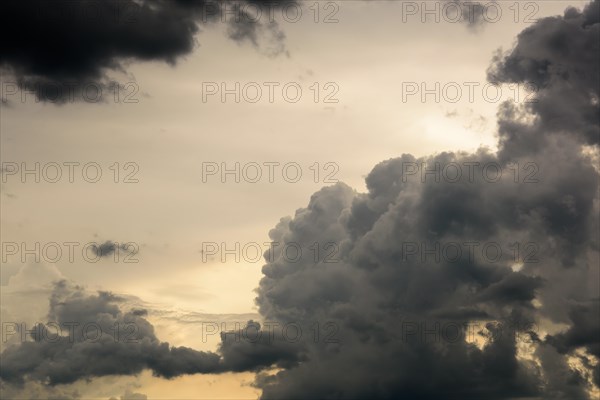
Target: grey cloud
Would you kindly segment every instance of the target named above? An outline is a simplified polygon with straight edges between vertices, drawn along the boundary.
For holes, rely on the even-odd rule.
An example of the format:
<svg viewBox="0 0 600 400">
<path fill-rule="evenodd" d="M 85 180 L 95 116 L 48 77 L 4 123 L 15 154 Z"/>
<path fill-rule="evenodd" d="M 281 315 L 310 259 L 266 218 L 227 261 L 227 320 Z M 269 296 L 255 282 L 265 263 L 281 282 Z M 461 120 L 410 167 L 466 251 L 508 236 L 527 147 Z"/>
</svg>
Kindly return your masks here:
<svg viewBox="0 0 600 400">
<path fill-rule="evenodd" d="M 598 385 L 598 369 L 589 362 L 580 370 L 567 362 L 579 349 L 590 357 L 597 356 L 600 333 L 597 308 L 600 286 L 594 261 L 598 262 L 599 174 L 583 147 L 598 144 L 598 104 L 590 94 L 598 94 L 598 0 L 580 12 L 569 8 L 563 17 L 544 18 L 521 34 L 514 50 L 496 59 L 490 71 L 490 80 L 539 84 L 538 102 L 521 109 L 506 103 L 499 110 L 499 151 L 455 152 L 419 158 L 407 154 L 378 164 L 366 178 L 368 193 L 361 194 L 342 184 L 315 192 L 306 208 L 298 210 L 292 219 L 283 219 L 269 234 L 273 241 L 302 244 L 335 242 L 339 247 L 337 263 L 314 262 L 312 253 L 294 264 L 280 255 L 264 267 L 257 300 L 261 314 L 268 320 L 299 321 L 308 330 L 311 318 L 334 321 L 339 327 L 339 344 L 304 343 L 304 362 L 273 375 L 259 374 L 255 385 L 263 389 L 263 398 L 523 398 L 589 398 L 592 385 Z M 439 243 L 462 243 L 470 241 L 498 243 L 506 251 L 515 243 L 534 243 L 535 257 L 514 271 L 515 260 L 506 253 L 493 262 L 477 253 L 473 259 L 464 254 L 452 261 L 406 257 L 405 243 L 416 243 L 432 250 Z M 467 341 L 466 327 L 457 341 L 441 340 L 425 343 L 419 335 L 406 335 L 405 326 L 423 322 L 428 330 L 438 323 L 461 327 L 464 322 L 475 323 L 489 320 L 481 334 L 490 339 L 481 348 Z M 406 165 L 449 166 L 475 162 L 473 181 L 464 173 L 456 182 L 407 174 Z M 492 163 L 509 172 L 514 163 L 532 168 L 536 179 L 523 184 L 524 170 L 517 183 L 506 173 L 496 182 L 485 181 L 483 165 Z M 570 326 L 564 333 L 546 336 L 536 329 L 545 319 Z M 517 355 L 517 342 L 527 338 L 542 366 Z M 504 321 L 501 328 L 491 322 Z"/>
<path fill-rule="evenodd" d="M 5 384 L 4 382 L 0 381 L 0 391 L 3 397 L 7 399 L 20 399 L 25 398 L 33 400 L 75 400 L 82 399 L 82 396 L 77 389 L 72 388 L 50 387 L 39 383 L 29 382 L 24 387 L 17 387 Z"/>
<path fill-rule="evenodd" d="M 7 347 L 2 353 L 2 367 L 0 371 L 0 381 L 3 386 L 20 387 L 27 383 L 39 383 L 48 386 L 50 393 L 56 390 L 51 388 L 60 384 L 69 384 L 79 380 L 112 375 L 134 375 L 149 369 L 154 375 L 169 379 L 185 374 L 216 374 L 226 372 L 255 371 L 275 365 L 288 367 L 299 360 L 297 345 L 261 330 L 260 324 L 250 321 L 247 326 L 236 332 L 223 333 L 219 353 L 198 351 L 185 347 L 174 347 L 156 337 L 153 326 L 146 320 L 147 310 L 136 308 L 124 312 L 125 298 L 103 291 L 93 294 L 88 293 L 83 287 L 62 280 L 55 283 L 49 302 L 48 323 L 29 327 L 34 340 Z M 255 332 L 260 333 L 260 340 L 256 341 L 246 338 Z M 61 329 L 59 337 L 57 325 Z"/>
<path fill-rule="evenodd" d="M 527 111 L 539 117 L 533 127 L 526 130 L 522 124 L 516 122 L 515 111 L 509 108 L 501 109 L 500 120 L 500 135 L 501 143 L 507 152 L 528 151 L 544 146 L 551 134 L 559 134 L 580 135 L 589 144 L 598 145 L 600 136 L 599 121 L 600 109 L 599 94 L 600 44 L 598 38 L 600 34 L 600 7 L 598 1 L 593 1 L 581 12 L 573 8 L 568 8 L 563 16 L 551 17 L 542 19 L 519 34 L 516 46 L 505 54 L 498 54 L 488 72 L 489 81 L 511 83 L 529 83 L 537 90 L 536 102 L 529 104 Z M 526 131 L 528 135 L 519 135 L 518 131 Z"/>
<path fill-rule="evenodd" d="M 200 352 L 184 347 L 171 347 L 168 343 L 159 341 L 155 335 L 153 326 L 136 312 L 121 312 L 119 304 L 123 299 L 106 292 L 100 292 L 96 295 L 89 295 L 80 287 L 71 285 L 65 281 L 60 281 L 56 285 L 50 300 L 50 308 L 48 320 L 62 327 L 68 335 L 54 337 L 56 329 L 49 326 L 37 326 L 36 333 L 46 329 L 50 336 L 36 335 L 35 341 L 28 341 L 6 348 L 2 354 L 3 364 L 0 374 L 3 382 L 18 385 L 23 384 L 25 380 L 42 382 L 51 385 L 71 383 L 81 379 L 88 379 L 96 376 L 137 374 L 145 369 L 151 369 L 155 375 L 169 378 L 186 373 L 208 373 L 221 371 L 219 354 Z M 122 328 L 121 334 L 115 334 L 115 325 Z M 103 333 L 96 339 L 97 331 Z"/>
<path fill-rule="evenodd" d="M 43 0 L 7 0 L 0 3 L 0 10 L 7 18 L 0 27 L 0 35 L 3 39 L 0 48 L 0 66 L 8 77 L 13 76 L 21 88 L 35 92 L 38 98 L 43 101 L 65 102 L 80 95 L 90 83 L 108 89 L 119 84 L 110 80 L 106 73 L 111 71 L 124 72 L 129 62 L 136 61 L 162 61 L 173 65 L 183 56 L 190 53 L 195 47 L 195 37 L 201 26 L 207 26 L 222 21 L 224 7 L 230 8 L 240 4 L 248 4 L 248 0 L 222 2 L 214 0 L 108 0 L 104 1 L 88 0 L 77 1 L 59 0 L 50 2 Z M 255 23 L 244 17 L 238 22 L 230 18 L 225 20 L 230 26 L 229 36 L 236 41 L 250 40 L 257 47 L 262 33 L 270 33 L 270 51 L 274 53 L 282 51 L 283 34 L 276 26 L 263 18 Z M 291 1 L 250 0 L 253 5 L 275 7 L 285 5 Z"/>
<path fill-rule="evenodd" d="M 274 326 L 266 330 L 261 327 L 260 323 L 250 320 L 245 327 L 238 331 L 221 332 L 221 343 L 219 350 L 223 357 L 223 365 L 226 370 L 237 372 L 250 371 L 259 371 L 265 368 L 275 366 L 282 368 L 289 368 L 295 366 L 303 359 L 302 346 L 293 341 L 288 340 L 282 335 L 281 327 Z"/>
<path fill-rule="evenodd" d="M 583 347 L 587 348 L 591 354 L 600 359 L 600 320 L 598 316 L 600 313 L 600 299 L 596 298 L 583 302 L 572 302 L 569 308 L 569 318 L 571 322 L 571 326 L 567 331 L 554 335 L 549 335 L 545 341 L 555 347 L 558 352 L 563 354 L 568 353 L 575 349 Z M 597 386 L 600 383 L 597 376 L 599 366 L 596 367 L 595 377 Z"/>
<path fill-rule="evenodd" d="M 531 277 L 518 273 L 511 273 L 501 280 L 490 285 L 480 293 L 479 298 L 480 300 L 491 301 L 502 304 L 508 302 L 529 302 L 535 298 L 535 290 L 542 286 L 542 280 L 537 277 Z"/>
<path fill-rule="evenodd" d="M 137 316 L 146 316 L 148 315 L 148 311 L 144 309 L 133 309 L 132 308 L 131 313 Z"/>
<path fill-rule="evenodd" d="M 99 257 L 108 257 L 116 252 L 122 251 L 128 254 L 134 254 L 134 250 L 132 250 L 128 244 L 121 244 L 114 242 L 110 241 L 106 241 L 99 245 L 94 245 L 90 248 L 94 254 Z"/>
</svg>

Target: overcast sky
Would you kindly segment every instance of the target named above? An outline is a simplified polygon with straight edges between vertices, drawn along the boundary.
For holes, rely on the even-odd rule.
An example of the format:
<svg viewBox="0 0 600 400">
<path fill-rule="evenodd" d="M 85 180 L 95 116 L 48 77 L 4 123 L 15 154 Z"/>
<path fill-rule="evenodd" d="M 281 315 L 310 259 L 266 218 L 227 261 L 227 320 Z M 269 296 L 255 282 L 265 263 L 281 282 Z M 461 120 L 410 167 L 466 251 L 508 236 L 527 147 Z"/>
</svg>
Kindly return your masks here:
<svg viewBox="0 0 600 400">
<path fill-rule="evenodd" d="M 12 21 L 2 26 L 1 185 L 1 305 L 3 358 L 0 388 L 8 398 L 258 398 L 474 398 L 589 399 L 600 394 L 598 131 L 598 1 L 490 2 L 477 7 L 454 2 L 354 1 L 301 1 L 275 5 L 256 0 L 237 1 L 247 13 L 236 23 L 231 3 L 168 1 L 70 2 L 8 1 L 0 9 Z M 16 324 L 63 322 L 134 323 L 140 342 L 103 342 L 97 355 L 90 340 L 75 343 L 25 342 L 11 330 Z M 405 260 L 407 242 L 434 247 L 436 243 L 474 241 L 493 243 L 535 246 L 536 263 L 519 260 L 447 262 Z M 480 323 L 511 321 L 524 341 L 505 333 L 500 340 L 426 343 L 403 340 L 407 321 Z M 501 181 L 423 181 L 405 169 L 422 164 L 496 163 L 505 171 Z M 251 321 L 299 324 L 305 333 L 300 341 L 276 340 L 258 344 L 201 334 L 218 325 L 233 330 Z M 293 263 L 276 249 L 274 259 L 258 257 L 272 242 L 301 244 L 303 259 Z M 335 327 L 336 342 L 312 339 L 314 322 Z M 336 263 L 323 263 L 326 244 L 335 244 Z M 515 161 L 521 174 L 516 184 L 508 172 Z M 258 8 L 263 11 L 257 23 L 246 22 Z M 533 171 L 537 181 L 528 185 L 522 178 Z M 238 163 L 240 172 L 221 175 L 223 166 L 233 171 Z M 453 22 L 455 10 L 461 10 L 463 21 Z M 320 246 L 319 260 L 313 260 L 315 242 Z"/>
</svg>

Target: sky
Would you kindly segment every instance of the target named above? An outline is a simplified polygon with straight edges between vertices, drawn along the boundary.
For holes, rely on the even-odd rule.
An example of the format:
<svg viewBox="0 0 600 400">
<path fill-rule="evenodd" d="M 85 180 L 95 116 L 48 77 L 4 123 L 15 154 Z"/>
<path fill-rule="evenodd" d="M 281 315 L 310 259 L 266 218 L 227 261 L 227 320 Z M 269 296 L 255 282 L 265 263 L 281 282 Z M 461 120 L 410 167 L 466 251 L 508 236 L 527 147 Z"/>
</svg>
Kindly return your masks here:
<svg viewBox="0 0 600 400">
<path fill-rule="evenodd" d="M 592 399 L 600 396 L 600 242 L 598 174 L 599 110 L 599 1 L 496 2 L 316 1 L 275 2 L 256 0 L 230 2 L 166 0 L 55 1 L 8 1 L 0 5 L 3 15 L 14 16 L 1 27 L 0 61 L 2 96 L 0 123 L 2 260 L 0 274 L 2 332 L 0 386 L 4 398 L 185 399 L 400 398 Z M 55 340 L 30 332 L 37 326 L 62 329 Z"/>
</svg>

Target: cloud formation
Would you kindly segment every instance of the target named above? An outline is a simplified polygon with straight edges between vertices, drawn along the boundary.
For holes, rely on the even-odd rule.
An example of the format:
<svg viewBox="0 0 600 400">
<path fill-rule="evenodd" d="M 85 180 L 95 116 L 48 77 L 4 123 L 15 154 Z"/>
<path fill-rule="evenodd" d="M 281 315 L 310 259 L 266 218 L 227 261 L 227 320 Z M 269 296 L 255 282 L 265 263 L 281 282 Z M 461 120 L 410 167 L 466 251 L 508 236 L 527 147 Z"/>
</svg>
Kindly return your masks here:
<svg viewBox="0 0 600 400">
<path fill-rule="evenodd" d="M 285 246 L 278 246 L 275 255 L 268 257 L 258 289 L 257 304 L 263 320 L 298 326 L 304 334 L 296 340 L 270 336 L 266 328 L 251 320 L 244 329 L 262 333 L 253 341 L 237 332 L 223 333 L 219 352 L 200 352 L 184 347 L 172 347 L 158 340 L 141 310 L 122 312 L 117 305 L 119 298 L 107 293 L 90 296 L 78 288 L 59 282 L 51 299 L 49 320 L 59 321 L 96 322 L 106 329 L 119 322 L 139 325 L 140 342 L 130 343 L 109 338 L 99 344 L 86 341 L 49 343 L 39 340 L 8 348 L 3 353 L 2 381 L 17 385 L 28 379 L 55 385 L 97 376 L 135 374 L 146 368 L 167 379 L 183 374 L 257 371 L 256 383 L 265 399 L 310 398 L 467 398 L 508 399 L 512 398 L 589 399 L 600 389 L 600 270 L 600 223 L 599 170 L 595 163 L 599 140 L 598 19 L 599 0 L 580 11 L 569 7 L 562 17 L 544 18 L 519 35 L 515 48 L 496 57 L 489 71 L 491 81 L 537 84 L 539 102 L 519 108 L 507 102 L 498 111 L 498 151 L 449 152 L 418 158 L 408 154 L 379 163 L 366 178 L 368 193 L 358 193 L 342 183 L 319 190 L 293 218 L 283 218 L 269 234 L 272 241 L 308 249 L 333 249 L 333 253 L 306 251 L 296 260 L 283 253 Z M 320 322 L 318 339 L 312 333 Z"/>
<path fill-rule="evenodd" d="M 82 287 L 64 280 L 58 280 L 54 284 L 49 303 L 48 322 L 31 327 L 10 323 L 15 329 L 3 327 L 3 333 L 12 341 L 2 353 L 3 366 L 0 372 L 1 383 L 22 387 L 27 382 L 41 383 L 53 387 L 57 385 L 74 383 L 79 380 L 112 375 L 135 375 L 147 369 L 157 376 L 169 379 L 186 374 L 216 374 L 226 372 L 256 371 L 273 365 L 290 366 L 297 361 L 297 345 L 281 338 L 277 339 L 274 334 L 255 335 L 262 330 L 260 324 L 250 320 L 245 328 L 236 331 L 222 332 L 219 353 L 197 351 L 190 348 L 171 346 L 156 337 L 153 325 L 146 319 L 148 310 L 137 308 L 125 309 L 125 299 L 108 292 L 89 293 Z"/>
<path fill-rule="evenodd" d="M 291 1 L 245 0 L 226 2 L 211 0 L 108 0 L 104 1 L 90 0 L 75 1 L 67 0 L 48 1 L 42 0 L 7 0 L 0 3 L 0 12 L 7 18 L 0 27 L 0 35 L 3 39 L 0 48 L 0 66 L 8 76 L 14 76 L 20 88 L 35 92 L 40 100 L 67 101 L 71 98 L 82 98 L 76 94 L 91 83 L 107 89 L 115 84 L 106 76 L 109 71 L 125 72 L 128 64 L 135 61 L 161 61 L 173 65 L 183 56 L 190 53 L 196 46 L 195 37 L 201 27 L 224 21 L 229 27 L 229 37 L 239 42 L 249 41 L 258 47 L 262 36 L 273 39 L 268 51 L 274 53 L 283 51 L 283 34 L 278 28 L 276 23 L 264 18 L 256 19 L 250 12 L 258 7 L 266 12 L 269 8 L 283 6 Z M 240 7 L 251 3 L 256 8 Z M 235 9 L 233 18 L 228 15 Z M 54 100 L 55 93 L 60 97 Z"/>
<path fill-rule="evenodd" d="M 311 343 L 303 350 L 304 362 L 273 375 L 260 375 L 256 384 L 263 389 L 263 398 L 514 398 L 527 397 L 585 399 L 598 392 L 600 329 L 598 314 L 600 301 L 598 169 L 589 151 L 597 152 L 600 125 L 598 121 L 598 4 L 597 0 L 581 11 L 569 8 L 562 17 L 545 18 L 519 35 L 515 48 L 497 57 L 490 69 L 490 80 L 535 84 L 539 86 L 538 102 L 520 109 L 507 102 L 499 110 L 499 151 L 480 150 L 475 153 L 444 153 L 418 159 L 408 154 L 378 164 L 366 178 L 368 192 L 360 195 L 341 183 L 314 193 L 307 208 L 299 209 L 293 219 L 284 219 L 269 233 L 272 241 L 301 244 L 304 249 L 314 244 L 336 243 L 338 263 L 314 262 L 312 253 L 293 263 L 281 255 L 264 267 L 257 298 L 260 313 L 268 320 L 297 321 L 307 330 L 312 320 L 329 320 L 339 326 L 339 344 Z M 443 256 L 444 244 L 480 242 L 478 251 Z M 468 340 L 468 324 L 483 324 L 488 338 L 483 345 Z M 536 257 L 514 259 L 510 250 L 516 243 L 530 245 L 528 252 Z M 443 340 L 443 326 L 461 327 L 463 340 Z M 498 259 L 479 251 L 485 243 L 494 243 L 504 251 Z M 504 173 L 496 181 L 484 165 L 494 165 Z M 556 334 L 548 332 L 553 323 L 569 326 Z M 430 171 L 425 177 L 414 171 L 425 163 Z M 517 165 L 522 169 L 518 180 L 512 172 Z M 462 166 L 462 175 L 456 180 L 456 166 Z"/>
<path fill-rule="evenodd" d="M 63 280 L 56 284 L 50 300 L 48 319 L 52 324 L 33 327 L 35 341 L 24 341 L 19 345 L 9 347 L 2 352 L 3 364 L 0 375 L 4 382 L 21 385 L 27 380 L 41 382 L 51 385 L 71 383 L 81 379 L 110 375 L 133 375 L 150 368 L 155 375 L 170 378 L 183 374 L 216 372 L 220 370 L 218 354 L 197 351 L 184 347 L 170 347 L 168 343 L 159 341 L 155 335 L 153 327 L 138 310 L 123 313 L 117 304 L 123 300 L 107 292 L 100 292 L 96 295 L 89 295 L 81 287 L 75 286 Z M 59 326 L 61 335 L 57 335 Z"/>
</svg>

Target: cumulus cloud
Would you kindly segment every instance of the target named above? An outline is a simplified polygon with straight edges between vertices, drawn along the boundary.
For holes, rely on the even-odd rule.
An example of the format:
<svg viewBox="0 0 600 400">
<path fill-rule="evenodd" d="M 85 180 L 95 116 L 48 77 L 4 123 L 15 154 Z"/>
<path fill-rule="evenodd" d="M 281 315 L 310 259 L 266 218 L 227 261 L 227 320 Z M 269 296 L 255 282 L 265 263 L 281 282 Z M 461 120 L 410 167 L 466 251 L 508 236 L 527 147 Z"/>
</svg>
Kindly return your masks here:
<svg viewBox="0 0 600 400">
<path fill-rule="evenodd" d="M 3 366 L 0 372 L 0 378 L 4 385 L 21 387 L 30 382 L 43 384 L 52 387 L 61 384 L 70 384 L 79 380 L 112 375 L 134 375 L 149 369 L 154 375 L 169 379 L 186 374 L 203 374 L 259 370 L 273 365 L 288 366 L 296 360 L 296 345 L 283 340 L 271 340 L 268 334 L 257 340 L 252 339 L 261 329 L 260 324 L 250 321 L 247 326 L 237 331 L 221 332 L 220 353 L 196 351 L 190 348 L 170 346 L 168 342 L 161 342 L 156 336 L 153 325 L 147 320 L 147 310 L 138 308 L 125 309 L 124 304 L 126 299 L 107 292 L 90 293 L 82 287 L 64 280 L 56 281 L 50 297 L 47 323 L 39 323 L 22 331 L 22 326 L 13 324 L 15 329 L 3 328 L 3 334 L 14 340 L 2 353 Z"/>
<path fill-rule="evenodd" d="M 32 329 L 35 341 L 26 341 L 6 349 L 2 352 L 3 364 L 0 375 L 4 382 L 21 385 L 27 380 L 41 382 L 51 385 L 71 383 L 81 379 L 110 375 L 133 375 L 150 368 L 155 375 L 169 378 L 186 373 L 207 373 L 219 371 L 219 356 L 213 353 L 201 352 L 184 347 L 170 347 L 168 343 L 159 341 L 155 335 L 153 327 L 138 310 L 123 313 L 117 304 L 123 299 L 106 292 L 100 292 L 96 295 L 88 295 L 82 287 L 74 286 L 63 280 L 57 283 L 50 299 L 50 310 L 48 316 L 49 325 L 39 324 Z"/>
<path fill-rule="evenodd" d="M 600 43 L 598 39 L 600 35 L 600 6 L 598 1 L 593 1 L 581 12 L 574 8 L 568 8 L 562 16 L 545 18 L 518 34 L 516 46 L 506 54 L 499 52 L 488 72 L 489 81 L 504 83 L 528 83 L 537 91 L 536 102 L 528 104 L 527 111 L 537 117 L 532 127 L 527 128 L 517 121 L 514 108 L 504 108 L 500 114 L 500 141 L 511 155 L 517 152 L 530 152 L 542 147 L 556 134 L 580 135 L 589 145 L 597 145 L 600 139 L 600 108 L 599 95 Z"/>
<path fill-rule="evenodd" d="M 597 0 L 580 12 L 570 7 L 563 16 L 543 19 L 519 35 L 515 48 L 495 59 L 489 75 L 492 81 L 538 84 L 538 102 L 520 109 L 506 103 L 499 110 L 499 152 L 482 149 L 475 153 L 444 153 L 418 159 L 408 154 L 378 164 L 366 179 L 368 193 L 357 193 L 341 183 L 313 194 L 308 207 L 298 210 L 293 218 L 283 219 L 269 234 L 273 241 L 309 247 L 314 244 L 336 243 L 337 263 L 315 262 L 312 253 L 293 263 L 282 254 L 264 267 L 257 300 L 261 314 L 268 320 L 295 321 L 308 330 L 313 319 L 333 321 L 339 328 L 339 343 L 304 343 L 302 363 L 272 375 L 261 374 L 255 383 L 263 389 L 263 398 L 508 398 L 531 397 L 554 398 L 590 398 L 594 384 L 598 391 L 600 328 L 598 320 L 599 285 L 599 221 L 598 170 L 585 149 L 598 144 L 598 4 Z M 444 256 L 435 246 L 469 242 L 496 243 L 504 252 L 497 260 L 478 251 Z M 436 340 L 436 324 L 462 328 L 461 340 Z M 536 257 L 517 263 L 510 250 L 517 243 L 529 245 Z M 481 345 L 468 340 L 468 325 L 483 324 L 482 334 L 492 339 Z M 485 165 L 495 165 L 505 173 L 495 181 L 486 178 Z M 462 167 L 462 177 L 436 178 L 436 171 L 454 171 L 457 165 Z M 547 333 L 548 322 L 569 326 L 555 335 Z M 414 167 L 425 165 L 431 170 L 424 180 Z M 586 362 L 575 365 L 571 360 L 583 351 Z M 517 181 L 510 169 L 527 166 Z M 523 347 L 529 348 L 528 358 L 522 355 Z"/>
</svg>

